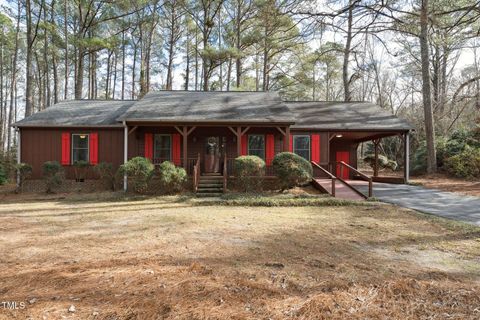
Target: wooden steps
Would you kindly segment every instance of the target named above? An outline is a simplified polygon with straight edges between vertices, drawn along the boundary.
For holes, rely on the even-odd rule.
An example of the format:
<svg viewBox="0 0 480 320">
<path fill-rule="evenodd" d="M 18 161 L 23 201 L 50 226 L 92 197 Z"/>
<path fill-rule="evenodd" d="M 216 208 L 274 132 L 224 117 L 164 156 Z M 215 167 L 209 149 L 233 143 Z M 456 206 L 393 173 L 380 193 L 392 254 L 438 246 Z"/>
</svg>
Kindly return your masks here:
<svg viewBox="0 0 480 320">
<path fill-rule="evenodd" d="M 198 197 L 218 197 L 223 195 L 223 177 L 219 174 L 203 174 L 200 178 L 196 195 Z"/>
</svg>

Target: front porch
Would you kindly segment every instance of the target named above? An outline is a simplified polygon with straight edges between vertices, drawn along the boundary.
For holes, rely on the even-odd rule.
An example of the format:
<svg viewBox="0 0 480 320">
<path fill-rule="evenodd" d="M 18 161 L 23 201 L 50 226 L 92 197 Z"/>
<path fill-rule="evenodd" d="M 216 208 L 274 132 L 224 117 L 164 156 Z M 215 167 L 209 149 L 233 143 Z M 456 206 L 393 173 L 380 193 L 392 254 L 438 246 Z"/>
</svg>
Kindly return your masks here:
<svg viewBox="0 0 480 320">
<path fill-rule="evenodd" d="M 230 177 L 234 175 L 234 159 L 242 155 L 257 155 L 266 161 L 266 176 L 273 176 L 271 164 L 275 155 L 281 152 L 289 150 L 290 142 L 290 126 L 264 125 L 193 125 L 189 124 L 185 125 L 142 124 L 135 125 L 131 124 L 125 127 L 125 138 L 127 149 L 125 156 L 125 161 L 134 157 L 139 156 L 149 158 L 156 166 L 165 161 L 171 161 L 176 165 L 185 168 L 189 176 L 193 176 L 195 165 L 199 168 L 200 174 L 219 175 L 226 175 Z"/>
</svg>

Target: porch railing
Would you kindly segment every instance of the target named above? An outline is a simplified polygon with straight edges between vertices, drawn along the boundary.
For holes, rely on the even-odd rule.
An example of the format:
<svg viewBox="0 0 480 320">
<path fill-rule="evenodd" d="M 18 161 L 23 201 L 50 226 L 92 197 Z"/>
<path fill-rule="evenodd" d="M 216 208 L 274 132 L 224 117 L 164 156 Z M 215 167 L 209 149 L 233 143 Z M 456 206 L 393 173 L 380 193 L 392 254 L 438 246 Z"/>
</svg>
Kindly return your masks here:
<svg viewBox="0 0 480 320">
<path fill-rule="evenodd" d="M 335 197 L 336 178 L 333 174 L 322 167 L 317 163 L 313 161 L 311 161 L 311 162 L 315 169 L 316 168 L 320 169 L 330 180 L 331 178 L 331 196 L 334 197 Z"/>
<path fill-rule="evenodd" d="M 338 162 L 339 166 L 340 164 L 340 177 L 343 177 L 343 171 L 346 169 L 350 169 L 366 181 L 368 181 L 368 197 L 372 197 L 373 193 L 373 185 L 372 178 L 366 175 L 350 165 L 342 161 Z M 353 186 L 342 179 L 338 178 L 339 179 L 346 183 L 350 188 L 359 194 L 363 196 L 365 196 L 363 193 Z"/>
<path fill-rule="evenodd" d="M 200 153 L 199 153 L 194 166 L 193 169 L 193 190 L 195 194 L 197 192 L 200 179 L 201 170 L 200 169 L 200 164 L 201 160 Z"/>
<path fill-rule="evenodd" d="M 235 158 L 226 158 L 227 168 L 228 173 L 230 176 L 234 176 L 235 174 L 235 166 L 234 164 Z M 269 165 L 266 165 L 265 171 L 265 175 L 268 176 L 272 176 L 276 175 L 274 173 L 273 167 L 271 164 L 271 161 L 266 161 L 266 163 L 270 163 Z"/>
</svg>

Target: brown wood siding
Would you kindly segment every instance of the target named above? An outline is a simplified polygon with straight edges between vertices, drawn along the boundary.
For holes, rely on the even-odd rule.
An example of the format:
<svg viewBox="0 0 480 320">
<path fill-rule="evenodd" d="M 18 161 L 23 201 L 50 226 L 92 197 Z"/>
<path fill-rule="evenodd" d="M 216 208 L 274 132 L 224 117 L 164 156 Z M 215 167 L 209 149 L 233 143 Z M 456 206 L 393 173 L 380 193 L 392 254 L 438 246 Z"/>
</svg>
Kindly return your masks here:
<svg viewBox="0 0 480 320">
<path fill-rule="evenodd" d="M 83 129 L 75 128 L 21 128 L 21 161 L 30 164 L 33 168 L 31 179 L 40 179 L 42 176 L 42 166 L 45 161 L 56 161 L 61 162 L 61 135 L 63 132 L 76 133 L 83 133 L 87 134 L 95 132 L 98 133 L 98 158 L 99 162 L 108 162 L 113 164 L 115 169 L 123 163 L 123 128 L 87 128 Z M 64 166 L 67 179 L 74 179 L 74 168 L 70 165 Z M 96 177 L 93 170 L 89 170 L 87 178 L 91 179 Z"/>
<path fill-rule="evenodd" d="M 206 138 L 213 136 L 226 137 L 227 158 L 233 158 L 237 157 L 237 145 L 236 136 L 226 127 L 198 127 L 189 135 L 187 144 L 188 150 L 188 159 L 196 159 L 198 154 L 203 155 L 205 148 Z M 129 135 L 129 148 L 128 157 L 131 158 L 137 156 L 144 156 L 144 139 L 145 133 L 162 134 L 174 134 L 179 132 L 173 127 L 139 127 Z M 275 153 L 282 152 L 283 138 L 279 131 L 275 128 L 252 128 L 248 130 L 246 134 L 275 134 Z M 182 146 L 182 160 L 183 158 L 183 144 Z"/>
</svg>

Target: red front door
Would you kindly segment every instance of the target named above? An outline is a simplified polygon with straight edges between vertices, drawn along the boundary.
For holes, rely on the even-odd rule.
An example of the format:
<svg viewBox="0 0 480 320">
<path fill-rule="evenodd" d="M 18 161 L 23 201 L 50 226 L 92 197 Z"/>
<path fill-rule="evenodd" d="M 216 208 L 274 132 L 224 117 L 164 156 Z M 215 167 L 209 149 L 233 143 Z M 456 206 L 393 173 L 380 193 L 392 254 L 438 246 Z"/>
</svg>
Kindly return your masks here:
<svg viewBox="0 0 480 320">
<path fill-rule="evenodd" d="M 350 153 L 347 151 L 337 151 L 336 154 L 336 159 L 337 165 L 336 172 L 336 176 L 344 180 L 349 179 L 349 169 L 343 165 L 343 174 L 341 174 L 341 168 L 342 166 L 337 163 L 341 161 L 342 161 L 346 163 L 346 164 L 350 164 Z"/>
</svg>

